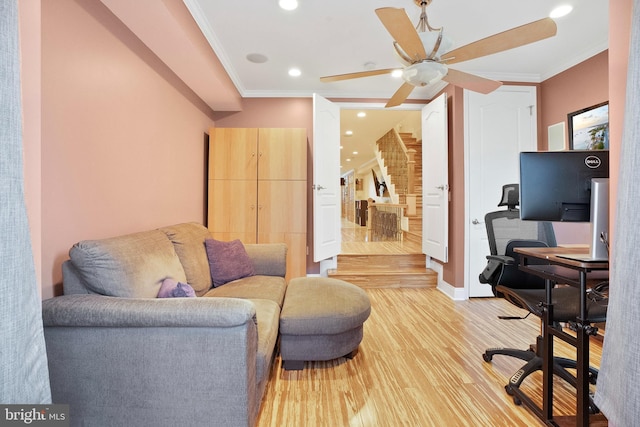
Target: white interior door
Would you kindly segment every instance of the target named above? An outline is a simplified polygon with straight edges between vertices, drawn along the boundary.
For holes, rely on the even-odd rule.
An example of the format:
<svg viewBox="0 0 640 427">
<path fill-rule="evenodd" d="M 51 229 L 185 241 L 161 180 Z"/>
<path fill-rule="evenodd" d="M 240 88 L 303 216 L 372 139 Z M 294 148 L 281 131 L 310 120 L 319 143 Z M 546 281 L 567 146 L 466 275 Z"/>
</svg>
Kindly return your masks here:
<svg viewBox="0 0 640 427">
<path fill-rule="evenodd" d="M 519 183 L 519 152 L 524 151 L 535 151 L 537 147 L 536 89 L 532 86 L 503 86 L 496 91 L 486 95 L 465 91 L 465 129 L 466 193 L 467 219 L 465 250 L 466 257 L 465 268 L 465 286 L 470 297 L 493 296 L 490 285 L 479 283 L 478 276 L 486 265 L 486 256 L 489 252 L 484 216 L 487 212 L 503 209 L 497 206 L 501 197 L 503 184 Z"/>
<path fill-rule="evenodd" d="M 448 262 L 448 212 L 449 196 L 448 173 L 448 135 L 446 94 L 442 94 L 423 108 L 421 118 L 422 130 L 423 211 L 422 250 L 426 255 L 444 262 Z"/>
<path fill-rule="evenodd" d="M 340 253 L 341 243 L 340 217 L 341 213 L 340 185 L 340 107 L 315 93 L 313 99 L 313 183 L 312 187 L 313 195 L 314 241 L 314 261 L 317 262 L 334 257 Z"/>
</svg>

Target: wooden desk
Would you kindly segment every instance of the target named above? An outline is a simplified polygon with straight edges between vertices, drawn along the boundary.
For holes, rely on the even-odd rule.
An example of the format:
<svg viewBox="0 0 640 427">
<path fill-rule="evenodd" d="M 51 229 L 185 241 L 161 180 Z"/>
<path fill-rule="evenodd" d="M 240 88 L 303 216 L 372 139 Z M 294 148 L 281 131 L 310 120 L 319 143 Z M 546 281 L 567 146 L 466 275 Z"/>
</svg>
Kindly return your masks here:
<svg viewBox="0 0 640 427">
<path fill-rule="evenodd" d="M 553 418 L 553 338 L 557 337 L 576 347 L 577 377 L 576 398 L 576 417 L 573 425 L 580 426 L 598 425 L 607 425 L 603 415 L 589 416 L 589 338 L 593 329 L 587 318 L 587 294 L 588 280 L 608 280 L 609 262 L 588 262 L 573 260 L 560 257 L 564 254 L 588 253 L 588 248 L 522 248 L 514 249 L 521 256 L 520 269 L 546 279 L 546 306 L 543 310 L 542 328 L 543 346 L 543 406 L 541 410 L 526 397 L 522 399 L 546 423 L 551 426 L 572 425 L 565 417 Z M 575 338 L 553 326 L 552 288 L 555 283 L 567 284 L 580 289 L 580 313 L 576 320 L 577 329 Z M 548 260 L 548 265 L 534 264 L 541 260 Z"/>
</svg>

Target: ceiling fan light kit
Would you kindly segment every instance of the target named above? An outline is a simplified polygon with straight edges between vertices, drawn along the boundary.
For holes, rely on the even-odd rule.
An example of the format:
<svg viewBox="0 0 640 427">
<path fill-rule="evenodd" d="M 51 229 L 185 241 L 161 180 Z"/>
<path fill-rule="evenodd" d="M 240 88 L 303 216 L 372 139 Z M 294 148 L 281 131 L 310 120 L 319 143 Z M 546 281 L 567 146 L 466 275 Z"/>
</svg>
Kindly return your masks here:
<svg viewBox="0 0 640 427">
<path fill-rule="evenodd" d="M 433 61 L 427 61 L 423 62 L 419 62 L 406 67 L 403 72 L 403 79 L 414 86 L 424 86 L 436 83 L 447 75 L 448 69 L 446 65 Z"/>
<path fill-rule="evenodd" d="M 415 87 L 425 86 L 436 83 L 442 80 L 450 84 L 481 93 L 488 93 L 502 86 L 500 82 L 449 68 L 451 64 L 478 58 L 522 46 L 554 36 L 557 30 L 555 22 L 550 18 L 541 19 L 485 38 L 456 49 L 451 50 L 454 44 L 452 40 L 443 34 L 443 28 L 434 28 L 429 25 L 426 12 L 426 8 L 433 0 L 413 0 L 422 10 L 418 24 L 414 27 L 404 9 L 385 7 L 375 11 L 380 20 L 394 40 L 393 44 L 396 54 L 405 67 L 401 75 L 405 82 L 390 99 L 386 107 L 398 106 L 405 101 Z M 381 69 L 322 77 L 321 81 L 330 82 L 392 73 L 393 69 Z"/>
</svg>

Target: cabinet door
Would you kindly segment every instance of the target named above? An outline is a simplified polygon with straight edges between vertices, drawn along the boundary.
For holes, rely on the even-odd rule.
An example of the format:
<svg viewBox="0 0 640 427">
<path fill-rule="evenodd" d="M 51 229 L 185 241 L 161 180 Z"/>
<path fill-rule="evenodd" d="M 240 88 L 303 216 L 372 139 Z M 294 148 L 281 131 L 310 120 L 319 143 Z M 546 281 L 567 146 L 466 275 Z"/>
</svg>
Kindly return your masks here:
<svg viewBox="0 0 640 427">
<path fill-rule="evenodd" d="M 281 129 L 275 128 L 273 129 L 259 129 L 258 140 L 258 151 L 259 155 L 258 174 L 258 179 L 285 180 L 307 180 L 307 142 L 306 129 L 292 128 Z"/>
<path fill-rule="evenodd" d="M 257 208 L 257 182 L 246 180 L 209 180 L 209 199 L 208 228 L 216 238 L 224 240 L 232 240 L 237 238 L 246 243 L 255 243 L 257 228 L 256 216 Z"/>
<path fill-rule="evenodd" d="M 297 233 L 306 233 L 306 181 L 260 180 L 258 183 L 258 228 L 261 233 L 278 233 L 282 232 Z"/>
<path fill-rule="evenodd" d="M 255 180 L 257 176 L 258 140 L 258 129 L 252 128 L 210 128 L 209 157 L 209 179 L 220 180 Z"/>
</svg>

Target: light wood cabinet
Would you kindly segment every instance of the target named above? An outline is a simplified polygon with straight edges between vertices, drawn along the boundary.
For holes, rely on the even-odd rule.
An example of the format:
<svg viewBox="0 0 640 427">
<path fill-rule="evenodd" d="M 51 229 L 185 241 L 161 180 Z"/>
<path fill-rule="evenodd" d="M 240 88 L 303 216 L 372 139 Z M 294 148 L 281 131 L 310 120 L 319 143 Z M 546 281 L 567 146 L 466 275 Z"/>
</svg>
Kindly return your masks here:
<svg viewBox="0 0 640 427">
<path fill-rule="evenodd" d="M 284 242 L 288 245 L 287 264 L 287 279 L 306 275 L 307 167 L 307 144 L 306 129 L 211 128 L 210 132 L 209 165 L 208 227 L 215 239 L 226 240 L 240 239 L 244 243 L 269 243 Z"/>
</svg>

